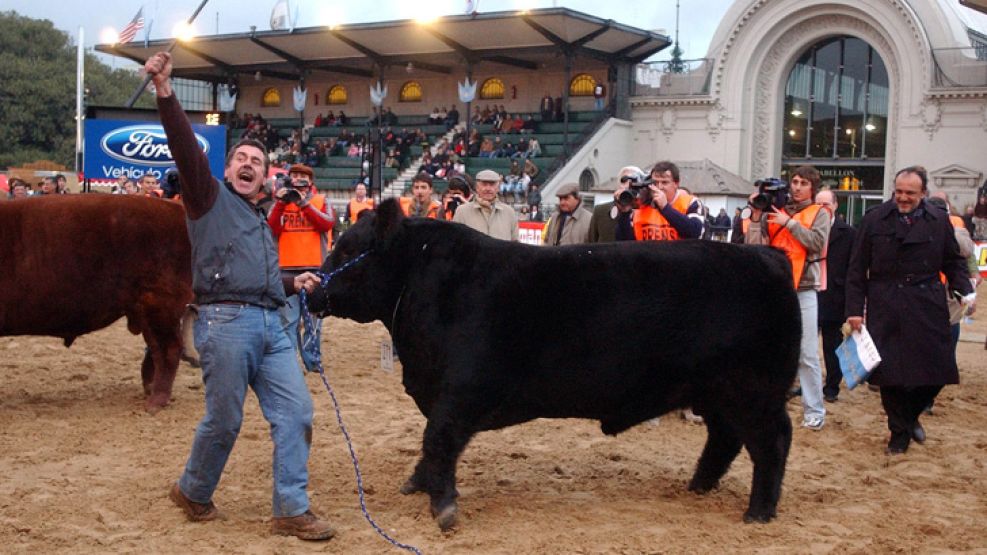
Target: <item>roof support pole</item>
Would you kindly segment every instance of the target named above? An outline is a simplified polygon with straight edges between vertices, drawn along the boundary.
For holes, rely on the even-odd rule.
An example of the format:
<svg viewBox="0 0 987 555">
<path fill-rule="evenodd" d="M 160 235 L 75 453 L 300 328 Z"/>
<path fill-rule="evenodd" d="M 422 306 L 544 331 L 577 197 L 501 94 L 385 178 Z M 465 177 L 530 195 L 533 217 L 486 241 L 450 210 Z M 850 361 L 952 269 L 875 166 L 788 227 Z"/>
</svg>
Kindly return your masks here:
<svg viewBox="0 0 987 555">
<path fill-rule="evenodd" d="M 572 73 L 573 53 L 566 48 L 564 70 L 565 70 L 563 94 L 563 122 L 564 146 L 563 151 L 567 159 L 570 155 L 569 134 L 569 98 L 570 84 L 572 77 Z"/>
</svg>

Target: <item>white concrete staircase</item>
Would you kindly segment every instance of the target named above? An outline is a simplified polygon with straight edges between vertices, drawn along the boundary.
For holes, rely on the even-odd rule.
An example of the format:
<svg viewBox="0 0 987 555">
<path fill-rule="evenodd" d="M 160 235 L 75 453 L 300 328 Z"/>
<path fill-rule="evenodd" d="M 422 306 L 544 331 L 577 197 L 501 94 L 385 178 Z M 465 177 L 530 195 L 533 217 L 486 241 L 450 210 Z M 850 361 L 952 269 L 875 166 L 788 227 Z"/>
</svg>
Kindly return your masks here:
<svg viewBox="0 0 987 555">
<path fill-rule="evenodd" d="M 382 198 L 396 197 L 400 197 L 408 184 L 417 173 L 418 169 L 421 165 L 424 156 L 419 156 L 411 161 L 407 169 L 403 170 L 391 184 L 382 191 Z M 466 126 L 465 122 L 461 122 L 441 137 L 451 145 L 454 134 L 464 131 Z M 436 145 L 430 145 L 431 154 L 436 155 Z"/>
</svg>

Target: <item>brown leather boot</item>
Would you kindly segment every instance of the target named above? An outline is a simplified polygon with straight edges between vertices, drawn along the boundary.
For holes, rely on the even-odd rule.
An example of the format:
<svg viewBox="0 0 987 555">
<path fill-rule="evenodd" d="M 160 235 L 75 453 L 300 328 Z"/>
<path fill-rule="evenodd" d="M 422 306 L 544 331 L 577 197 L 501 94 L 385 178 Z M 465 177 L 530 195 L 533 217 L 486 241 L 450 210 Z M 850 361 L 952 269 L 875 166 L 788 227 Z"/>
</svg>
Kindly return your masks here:
<svg viewBox="0 0 987 555">
<path fill-rule="evenodd" d="M 319 518 L 309 510 L 302 514 L 294 517 L 272 517 L 272 533 L 276 535 L 295 536 L 303 540 L 327 540 L 333 537 L 337 533 L 327 522 Z"/>
<path fill-rule="evenodd" d="M 217 508 L 211 501 L 205 504 L 197 503 L 188 499 L 181 490 L 177 482 L 172 487 L 169 494 L 169 498 L 178 506 L 182 508 L 189 520 L 195 522 L 201 522 L 214 520 L 219 518 L 220 514 Z"/>
</svg>

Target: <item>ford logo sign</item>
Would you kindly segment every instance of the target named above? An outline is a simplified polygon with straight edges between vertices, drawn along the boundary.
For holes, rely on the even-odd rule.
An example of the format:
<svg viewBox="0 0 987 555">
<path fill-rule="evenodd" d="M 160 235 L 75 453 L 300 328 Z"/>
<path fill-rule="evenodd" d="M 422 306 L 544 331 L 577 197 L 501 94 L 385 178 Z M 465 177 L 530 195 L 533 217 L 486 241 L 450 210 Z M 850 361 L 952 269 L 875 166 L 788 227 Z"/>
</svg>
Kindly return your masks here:
<svg viewBox="0 0 987 555">
<path fill-rule="evenodd" d="M 172 166 L 174 163 L 163 127 L 159 125 L 135 125 L 117 129 L 105 134 L 100 142 L 102 150 L 109 156 L 118 160 L 136 165 L 151 166 Z M 208 155 L 210 146 L 208 141 L 199 134 L 195 134 L 196 139 L 202 151 Z"/>
</svg>

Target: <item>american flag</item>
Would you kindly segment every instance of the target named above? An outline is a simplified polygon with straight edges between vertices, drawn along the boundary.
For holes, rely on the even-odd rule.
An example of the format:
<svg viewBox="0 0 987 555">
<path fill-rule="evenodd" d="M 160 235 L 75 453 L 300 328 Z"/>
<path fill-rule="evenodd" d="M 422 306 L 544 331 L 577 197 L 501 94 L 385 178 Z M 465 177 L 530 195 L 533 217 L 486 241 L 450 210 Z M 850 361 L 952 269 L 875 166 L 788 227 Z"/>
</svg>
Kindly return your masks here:
<svg viewBox="0 0 987 555">
<path fill-rule="evenodd" d="M 135 16 L 123 29 L 120 33 L 118 41 L 120 43 L 127 43 L 132 41 L 136 35 L 137 32 L 144 27 L 143 7 L 141 7 Z"/>
</svg>

